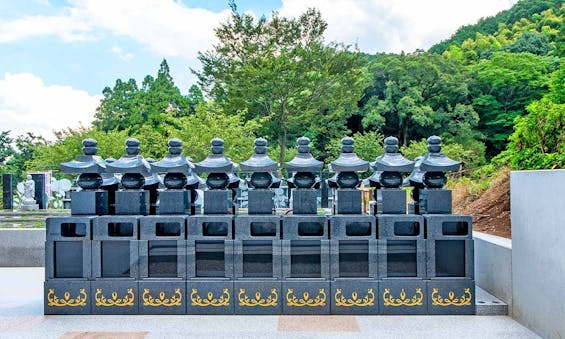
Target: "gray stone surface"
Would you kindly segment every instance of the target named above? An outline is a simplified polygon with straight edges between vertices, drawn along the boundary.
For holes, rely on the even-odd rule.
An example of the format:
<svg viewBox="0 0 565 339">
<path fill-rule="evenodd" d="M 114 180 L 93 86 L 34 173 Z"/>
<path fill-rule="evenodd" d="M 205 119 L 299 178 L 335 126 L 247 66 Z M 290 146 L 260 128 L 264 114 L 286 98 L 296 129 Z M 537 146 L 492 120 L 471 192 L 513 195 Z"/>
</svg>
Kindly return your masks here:
<svg viewBox="0 0 565 339">
<path fill-rule="evenodd" d="M 364 239 L 376 239 L 376 220 L 374 216 L 370 215 L 363 215 L 334 215 L 329 217 L 330 233 L 332 239 L 343 240 L 347 239 L 351 240 Z"/>
<path fill-rule="evenodd" d="M 336 191 L 336 214 L 361 214 L 362 210 L 361 201 L 361 191 L 356 189 L 344 189 L 338 188 Z"/>
<path fill-rule="evenodd" d="M 301 279 L 299 280 L 284 280 L 282 284 L 282 289 L 284 296 L 283 313 L 291 315 L 319 315 L 330 314 L 331 292 L 330 282 L 322 280 L 311 280 Z"/>
<path fill-rule="evenodd" d="M 435 188 L 431 189 L 420 189 L 419 214 L 452 214 L 452 194 L 451 190 L 443 189 L 438 189 Z"/>
<path fill-rule="evenodd" d="M 300 239 L 329 239 L 329 233 L 328 220 L 326 216 L 310 215 L 285 215 L 283 218 L 283 230 L 282 228 L 283 239 L 287 240 Z"/>
<path fill-rule="evenodd" d="M 564 323 L 565 305 L 561 300 L 565 294 L 565 234 L 564 230 L 565 218 L 563 211 L 565 204 L 565 170 L 524 171 L 515 171 L 510 174 L 512 241 L 512 315 L 520 322 L 545 338 L 565 338 L 565 321 Z"/>
<path fill-rule="evenodd" d="M 384 279 L 379 282 L 379 291 L 378 295 L 379 301 L 380 313 L 386 315 L 420 315 L 427 314 L 428 310 L 427 301 L 428 296 L 427 291 L 427 284 L 426 280 L 415 278 L 395 278 L 393 279 Z"/>
<path fill-rule="evenodd" d="M 223 189 L 225 190 L 210 190 L 204 191 L 204 214 L 209 214 L 220 215 L 229 214 L 231 207 L 232 207 L 231 198 L 232 193 L 231 190 Z"/>
<path fill-rule="evenodd" d="M 245 240 L 254 239 L 258 240 L 263 239 L 282 239 L 281 228 L 281 217 L 272 215 L 238 215 L 234 217 L 235 223 L 235 240 Z"/>
<path fill-rule="evenodd" d="M 158 190 L 158 203 L 156 209 L 156 213 L 160 215 L 177 214 L 185 214 L 189 215 L 191 212 L 190 192 L 186 190 L 177 190 L 172 189 L 168 190 Z"/>
<path fill-rule="evenodd" d="M 508 306 L 505 302 L 489 293 L 484 290 L 477 285 L 475 288 L 475 295 L 476 315 L 501 315 L 506 316 L 509 314 L 509 310 Z"/>
<path fill-rule="evenodd" d="M 331 314 L 350 315 L 375 315 L 379 314 L 379 282 L 375 280 L 347 279 L 342 279 L 331 282 Z"/>
<path fill-rule="evenodd" d="M 46 233 L 45 229 L 0 229 L 0 267 L 43 267 L 45 264 L 45 245 Z"/>
<path fill-rule="evenodd" d="M 426 264 L 427 257 L 425 249 L 425 240 L 419 239 L 404 239 L 398 236 L 387 239 L 385 238 L 378 239 L 378 276 L 380 279 L 387 278 L 395 278 L 399 279 L 406 278 L 415 278 L 424 279 L 427 277 Z"/>
<path fill-rule="evenodd" d="M 298 214 L 313 215 L 317 214 L 317 193 L 316 189 L 292 189 L 291 193 L 292 195 L 292 206 L 293 214 Z"/>
<path fill-rule="evenodd" d="M 92 240 L 92 278 L 99 279 L 127 280 L 138 279 L 139 275 L 139 240 Z"/>
<path fill-rule="evenodd" d="M 187 239 L 233 239 L 233 223 L 234 217 L 230 215 L 195 215 L 187 219 Z"/>
<path fill-rule="evenodd" d="M 138 314 L 141 297 L 139 294 L 138 282 L 133 280 L 128 281 L 120 280 L 97 280 L 91 282 L 92 314 L 103 315 L 107 314 L 118 315 L 133 315 Z"/>
<path fill-rule="evenodd" d="M 103 190 L 93 190 L 71 191 L 71 215 L 104 215 L 109 214 L 109 202 L 108 191 Z"/>
<path fill-rule="evenodd" d="M 187 240 L 187 278 L 190 280 L 206 279 L 214 281 L 214 279 L 221 280 L 233 279 L 234 273 L 234 241 L 214 238 L 202 238 L 195 240 Z"/>
<path fill-rule="evenodd" d="M 268 189 L 253 189 L 248 191 L 248 213 L 253 215 L 260 214 L 272 214 L 274 209 L 274 202 L 273 200 L 274 196 L 274 192 Z"/>
<path fill-rule="evenodd" d="M 423 215 L 426 229 L 426 239 L 442 239 L 446 240 L 451 239 L 455 240 L 460 239 L 472 239 L 472 217 L 467 215 L 457 215 L 449 214 L 445 215 L 437 214 L 428 214 Z"/>
<path fill-rule="evenodd" d="M 237 279 L 241 278 L 256 279 L 280 279 L 282 276 L 281 245 L 281 240 L 234 240 L 234 277 Z"/>
<path fill-rule="evenodd" d="M 441 315 L 471 315 L 475 314 L 475 282 L 471 279 L 430 279 L 428 282 L 428 314 Z"/>
<path fill-rule="evenodd" d="M 166 239 L 173 240 L 182 240 L 186 239 L 186 225 L 188 216 L 167 216 L 147 216 L 139 219 L 139 239 L 144 240 L 162 240 Z"/>
<path fill-rule="evenodd" d="M 380 190 L 380 192 L 383 200 L 378 202 L 378 213 L 383 214 L 406 214 L 406 191 L 402 189 L 388 188 L 384 188 Z"/>
<path fill-rule="evenodd" d="M 235 314 L 248 315 L 276 315 L 282 313 L 284 298 L 281 281 L 277 280 L 266 281 L 264 280 L 239 280 L 234 282 L 234 286 Z"/>
<path fill-rule="evenodd" d="M 426 239 L 427 278 L 435 278 L 439 277 L 444 278 L 465 278 L 474 279 L 474 244 L 472 239 L 454 240 Z"/>
<path fill-rule="evenodd" d="M 378 239 L 387 239 L 410 240 L 419 240 L 424 239 L 424 226 L 423 217 L 418 215 L 409 215 L 387 214 L 381 214 L 377 216 Z"/>
<path fill-rule="evenodd" d="M 119 216 L 101 216 L 93 219 L 92 224 L 92 240 L 135 240 L 139 239 L 139 222 L 140 216 Z"/>
<path fill-rule="evenodd" d="M 159 314 L 161 315 L 186 314 L 186 304 L 187 298 L 185 281 L 173 280 L 159 279 L 157 280 L 144 280 L 139 282 L 139 314 Z"/>
<path fill-rule="evenodd" d="M 283 278 L 301 278 L 303 282 L 310 278 L 321 279 L 330 279 L 330 269 L 329 240 L 282 240 L 282 260 Z"/>
<path fill-rule="evenodd" d="M 117 215 L 148 215 L 150 208 L 150 195 L 149 191 L 143 190 L 120 190 L 115 193 L 116 202 L 115 211 Z"/>
<path fill-rule="evenodd" d="M 497 297 L 507 304 L 511 315 L 512 299 L 512 240 L 483 233 L 477 232 L 473 232 L 475 252 L 475 278 L 476 284 L 489 293 Z"/>
</svg>

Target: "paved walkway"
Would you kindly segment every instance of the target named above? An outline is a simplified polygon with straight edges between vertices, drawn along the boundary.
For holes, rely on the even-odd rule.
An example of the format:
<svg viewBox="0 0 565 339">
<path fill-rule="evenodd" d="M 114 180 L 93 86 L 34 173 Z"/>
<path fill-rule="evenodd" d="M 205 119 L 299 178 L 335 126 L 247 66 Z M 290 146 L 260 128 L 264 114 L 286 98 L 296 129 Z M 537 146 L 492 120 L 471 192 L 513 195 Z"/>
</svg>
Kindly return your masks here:
<svg viewBox="0 0 565 339">
<path fill-rule="evenodd" d="M 345 338 L 367 337 L 392 338 L 538 338 L 535 334 L 507 316 L 144 316 L 43 316 L 43 290 L 44 270 L 40 268 L 0 268 L 0 338 L 184 338 L 188 337 L 201 338 Z"/>
</svg>

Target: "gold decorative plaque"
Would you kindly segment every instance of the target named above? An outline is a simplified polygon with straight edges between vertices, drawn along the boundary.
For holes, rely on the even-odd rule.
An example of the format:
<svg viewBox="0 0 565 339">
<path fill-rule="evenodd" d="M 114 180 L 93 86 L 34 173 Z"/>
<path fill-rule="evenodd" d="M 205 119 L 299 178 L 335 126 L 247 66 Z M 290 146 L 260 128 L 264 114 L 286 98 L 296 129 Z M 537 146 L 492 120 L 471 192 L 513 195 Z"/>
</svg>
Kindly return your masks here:
<svg viewBox="0 0 565 339">
<path fill-rule="evenodd" d="M 276 288 L 271 289 L 270 295 L 265 298 L 262 297 L 260 292 L 256 292 L 254 298 L 249 298 L 245 293 L 245 289 L 241 288 L 238 295 L 239 302 L 239 306 L 247 306 L 252 307 L 259 306 L 264 307 L 271 306 L 276 307 L 278 300 L 278 294 Z"/>
<path fill-rule="evenodd" d="M 405 306 L 411 307 L 414 306 L 421 306 L 423 299 L 423 294 L 421 288 L 417 288 L 414 295 L 410 298 L 406 298 L 406 293 L 404 289 L 402 289 L 399 298 L 393 297 L 388 288 L 385 288 L 383 295 L 384 306 L 394 306 L 392 307 Z"/>
<path fill-rule="evenodd" d="M 101 289 L 97 289 L 95 295 L 96 306 L 100 306 L 109 307 L 114 306 L 118 307 L 133 306 L 135 298 L 133 290 L 129 288 L 126 295 L 119 299 L 117 292 L 112 292 L 111 297 L 109 299 L 104 296 Z"/>
<path fill-rule="evenodd" d="M 361 307 L 374 306 L 375 295 L 373 289 L 369 288 L 366 295 L 362 298 L 359 298 L 357 292 L 352 292 L 351 298 L 347 298 L 342 295 L 342 289 L 336 289 L 336 292 L 334 296 L 336 306 L 342 306 L 346 307 L 357 306 Z"/>
<path fill-rule="evenodd" d="M 463 295 L 457 298 L 456 299 L 454 292 L 450 291 L 447 298 L 442 297 L 439 293 L 438 289 L 434 287 L 431 297 L 432 301 L 432 305 L 441 306 L 462 306 L 471 305 L 472 295 L 470 289 L 468 288 L 465 289 Z"/>
<path fill-rule="evenodd" d="M 142 297 L 144 306 L 151 306 L 156 307 L 163 306 L 168 307 L 177 306 L 181 306 L 182 300 L 182 294 L 179 288 L 175 289 L 174 294 L 169 298 L 166 297 L 164 292 L 160 292 L 157 299 L 150 294 L 150 289 L 145 288 Z"/>
<path fill-rule="evenodd" d="M 195 288 L 193 288 L 190 297 L 192 306 L 202 306 L 200 307 L 212 306 L 216 307 L 223 306 L 228 306 L 230 301 L 230 296 L 228 288 L 223 289 L 223 292 L 221 296 L 217 298 L 215 298 L 212 292 L 208 292 L 206 298 L 203 298 L 198 295 L 198 290 Z"/>
<path fill-rule="evenodd" d="M 301 306 L 317 307 L 326 306 L 326 297 L 325 288 L 320 288 L 318 294 L 315 298 L 311 299 L 308 292 L 304 292 L 301 298 L 297 298 L 293 293 L 293 289 L 287 289 L 286 299 L 287 303 L 287 306 L 292 306 L 303 307 Z"/>
<path fill-rule="evenodd" d="M 49 289 L 47 296 L 48 306 L 55 307 L 69 307 L 86 306 L 87 296 L 85 289 L 80 289 L 78 294 L 76 298 L 71 298 L 69 292 L 65 292 L 62 299 L 58 298 L 55 294 L 54 289 Z"/>
</svg>

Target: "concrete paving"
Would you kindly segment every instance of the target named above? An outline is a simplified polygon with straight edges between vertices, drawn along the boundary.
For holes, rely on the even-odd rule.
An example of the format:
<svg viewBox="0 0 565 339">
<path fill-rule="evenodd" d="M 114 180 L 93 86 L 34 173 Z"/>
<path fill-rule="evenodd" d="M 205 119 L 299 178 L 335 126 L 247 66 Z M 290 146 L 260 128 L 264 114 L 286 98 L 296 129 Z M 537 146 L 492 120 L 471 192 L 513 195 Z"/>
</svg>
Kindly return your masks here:
<svg viewBox="0 0 565 339">
<path fill-rule="evenodd" d="M 43 290 L 44 270 L 40 268 L 0 268 L 0 338 L 185 338 L 189 337 L 200 338 L 354 338 L 362 337 L 407 338 L 538 338 L 537 335 L 507 316 L 145 316 L 43 316 Z"/>
</svg>

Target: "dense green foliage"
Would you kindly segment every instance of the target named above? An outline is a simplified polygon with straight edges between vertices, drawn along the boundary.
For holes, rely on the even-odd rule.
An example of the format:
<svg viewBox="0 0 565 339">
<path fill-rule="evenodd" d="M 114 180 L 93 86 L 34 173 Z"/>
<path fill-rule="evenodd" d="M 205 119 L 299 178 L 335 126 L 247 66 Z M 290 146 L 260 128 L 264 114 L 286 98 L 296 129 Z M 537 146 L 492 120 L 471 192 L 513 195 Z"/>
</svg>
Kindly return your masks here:
<svg viewBox="0 0 565 339">
<path fill-rule="evenodd" d="M 324 42 L 323 35 L 327 25 L 316 9 L 310 9 L 297 18 L 285 18 L 276 13 L 269 18 L 258 18 L 238 12 L 233 2 L 231 16 L 215 30 L 219 43 L 212 50 L 199 53 L 202 70 L 194 71 L 199 81 L 183 94 L 172 79 L 167 62 L 163 60 L 155 77 L 147 75 L 140 85 L 133 79 L 117 79 L 113 87 L 105 87 L 92 127 L 58 132 L 56 141 L 49 143 L 31 134 L 15 137 L 0 131 L 0 171 L 9 171 L 21 176 L 24 170 L 57 170 L 60 162 L 67 161 L 79 154 L 81 140 L 87 137 L 98 139 L 100 156 L 117 158 L 123 154 L 124 140 L 130 136 L 140 138 L 143 155 L 157 159 L 165 155 L 167 139 L 177 137 L 185 142 L 185 154 L 199 161 L 209 152 L 209 140 L 218 136 L 226 141 L 226 152 L 236 163 L 245 159 L 252 153 L 252 139 L 261 135 L 269 140 L 269 154 L 281 162 L 290 160 L 295 155 L 294 140 L 303 134 L 312 140 L 312 150 L 315 156 L 328 162 L 338 157 L 341 136 L 350 135 L 356 140 L 356 151 L 360 157 L 371 161 L 381 153 L 383 136 L 393 135 L 399 138 L 403 154 L 411 159 L 426 152 L 425 138 L 436 133 L 444 139 L 444 152 L 452 158 L 461 160 L 468 169 L 481 168 L 480 173 L 491 173 L 498 167 L 508 165 L 515 169 L 565 168 L 565 6 L 562 0 L 521 0 L 513 8 L 459 29 L 451 38 L 434 46 L 427 52 L 419 50 L 409 54 L 363 54 L 337 42 Z"/>
</svg>

